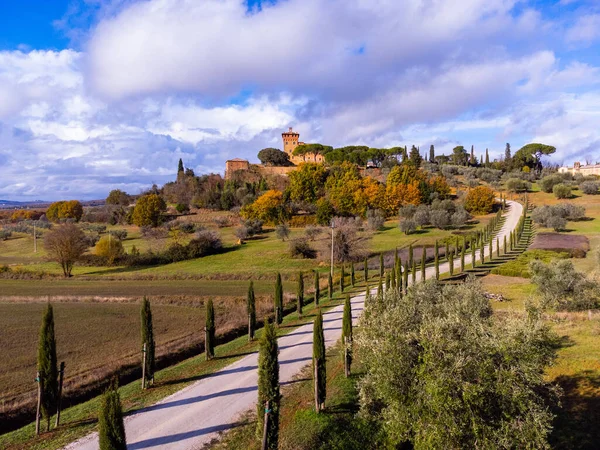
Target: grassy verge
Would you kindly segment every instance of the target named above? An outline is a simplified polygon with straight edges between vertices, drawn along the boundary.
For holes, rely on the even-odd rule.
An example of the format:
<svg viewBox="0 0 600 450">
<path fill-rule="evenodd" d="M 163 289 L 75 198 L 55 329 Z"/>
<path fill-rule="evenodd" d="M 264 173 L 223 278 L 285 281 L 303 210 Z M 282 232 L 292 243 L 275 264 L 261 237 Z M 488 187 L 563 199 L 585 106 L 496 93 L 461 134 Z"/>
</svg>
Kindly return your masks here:
<svg viewBox="0 0 600 450">
<path fill-rule="evenodd" d="M 129 413 L 154 403 L 196 381 L 230 364 L 257 349 L 257 341 L 248 343 L 246 335 L 217 347 L 217 358 L 206 362 L 202 354 L 155 373 L 155 387 L 141 392 L 139 380 L 120 387 L 120 392 L 124 410 Z M 96 428 L 96 417 L 99 406 L 99 397 L 67 409 L 61 415 L 62 424 L 59 428 L 34 438 L 34 423 L 17 430 L 0 436 L 0 448 L 13 449 L 57 449 L 87 434 Z M 280 328 L 280 335 L 293 331 L 294 327 L 313 320 L 315 308 L 314 301 L 305 306 L 302 320 L 293 312 L 284 318 L 285 327 Z M 342 296 L 337 293 L 332 300 L 322 299 L 320 305 L 324 310 L 341 304 Z M 360 292 L 365 289 L 363 283 L 346 292 Z M 261 330 L 257 334 L 260 338 Z"/>
</svg>

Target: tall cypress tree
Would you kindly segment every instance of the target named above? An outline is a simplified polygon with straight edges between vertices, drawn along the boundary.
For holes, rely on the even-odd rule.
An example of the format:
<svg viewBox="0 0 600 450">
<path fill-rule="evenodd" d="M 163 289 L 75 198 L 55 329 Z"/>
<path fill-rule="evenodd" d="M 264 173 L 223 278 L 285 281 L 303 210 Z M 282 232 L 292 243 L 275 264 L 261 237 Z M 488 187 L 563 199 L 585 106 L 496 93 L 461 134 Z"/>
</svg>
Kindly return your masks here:
<svg viewBox="0 0 600 450">
<path fill-rule="evenodd" d="M 332 277 L 331 272 L 328 272 L 328 296 L 329 300 L 331 300 L 333 296 L 333 281 Z"/>
<path fill-rule="evenodd" d="M 450 252 L 448 255 L 449 270 L 450 276 L 453 276 L 454 272 L 454 259 L 453 250 L 450 250 Z"/>
<path fill-rule="evenodd" d="M 247 296 L 247 303 L 248 325 L 248 337 L 249 341 L 253 340 L 255 336 L 256 322 L 256 309 L 255 294 L 253 285 L 253 281 L 250 281 Z"/>
<path fill-rule="evenodd" d="M 379 256 L 380 273 L 380 277 L 383 277 L 384 275 L 384 256 L 382 251 Z"/>
<path fill-rule="evenodd" d="M 490 165 L 489 153 L 488 148 L 486 148 L 485 159 L 485 163 L 486 167 Z"/>
<path fill-rule="evenodd" d="M 142 301 L 141 314 L 141 334 L 142 346 L 146 343 L 146 367 L 145 369 L 146 381 L 153 381 L 155 369 L 155 341 L 153 335 L 153 322 L 150 302 L 145 296 Z"/>
<path fill-rule="evenodd" d="M 503 240 L 503 254 L 506 255 L 507 253 L 507 240 L 506 235 L 504 235 Z"/>
<path fill-rule="evenodd" d="M 323 409 L 326 398 L 326 369 L 325 342 L 323 328 L 323 319 L 321 311 L 318 311 L 317 316 L 314 322 L 313 335 L 313 372 L 315 388 L 315 399 L 316 411 L 319 412 Z"/>
<path fill-rule="evenodd" d="M 319 306 L 320 290 L 320 281 L 319 274 L 317 270 L 315 270 L 314 273 L 314 288 L 315 292 L 314 297 L 315 305 Z"/>
<path fill-rule="evenodd" d="M 484 241 L 482 240 L 480 247 L 480 261 L 482 265 L 485 263 L 485 259 L 484 250 L 485 246 L 484 245 Z"/>
<path fill-rule="evenodd" d="M 402 291 L 402 271 L 401 258 L 398 258 L 396 264 L 395 268 L 396 272 L 396 288 L 398 291 Z"/>
<path fill-rule="evenodd" d="M 435 277 L 437 281 L 438 279 L 439 281 L 439 247 L 437 239 L 435 242 L 434 253 Z"/>
<path fill-rule="evenodd" d="M 369 258 L 365 258 L 364 263 L 364 279 L 366 283 L 369 277 L 368 260 L 368 259 Z"/>
<path fill-rule="evenodd" d="M 448 256 L 449 258 L 449 251 L 450 249 L 449 242 L 450 241 L 446 240 L 445 245 L 445 258 L 448 262 L 449 261 Z"/>
<path fill-rule="evenodd" d="M 430 145 L 429 156 L 429 161 L 430 163 L 434 163 L 435 161 L 435 155 L 434 144 Z"/>
<path fill-rule="evenodd" d="M 111 383 L 103 395 L 98 419 L 99 431 L 99 450 L 127 450 L 126 437 L 121 403 L 118 391 L 118 383 L 115 378 Z"/>
<path fill-rule="evenodd" d="M 212 299 L 209 299 L 207 303 L 206 310 L 206 337 L 205 348 L 206 360 L 210 360 L 214 357 L 215 335 L 215 316 L 214 307 Z"/>
<path fill-rule="evenodd" d="M 404 267 L 403 276 L 403 286 L 404 292 L 407 292 L 408 288 L 408 277 L 410 269 L 407 262 Z"/>
<path fill-rule="evenodd" d="M 352 357 L 352 311 L 351 306 L 350 297 L 351 296 L 347 295 L 345 301 L 343 313 L 342 330 L 342 335 L 343 355 L 345 366 L 345 374 L 347 378 L 350 374 Z"/>
<path fill-rule="evenodd" d="M 466 237 L 463 241 L 461 250 L 460 269 L 461 273 L 465 271 L 465 262 L 466 242 Z"/>
<path fill-rule="evenodd" d="M 396 272 L 396 266 L 394 266 L 390 274 L 390 285 L 392 289 L 397 289 Z"/>
<path fill-rule="evenodd" d="M 265 410 L 268 401 L 269 406 L 268 415 L 267 442 L 267 448 L 271 450 L 277 450 L 278 446 L 278 437 L 280 396 L 279 375 L 278 350 L 277 335 L 274 327 L 266 317 L 265 322 L 264 332 L 260 340 L 258 368 L 258 390 L 257 413 L 257 428 L 256 433 L 259 438 L 263 436 Z"/>
<path fill-rule="evenodd" d="M 37 369 L 39 373 L 39 381 L 41 384 L 41 408 L 42 416 L 47 420 L 47 429 L 49 432 L 50 426 L 50 419 L 56 410 L 58 394 L 58 373 L 54 324 L 53 307 L 49 302 L 44 313 L 40 330 L 39 337 L 37 363 Z"/>
<path fill-rule="evenodd" d="M 411 266 L 412 266 L 413 260 L 413 245 L 411 244 L 409 245 L 408 256 L 408 265 Z"/>
<path fill-rule="evenodd" d="M 342 294 L 344 292 L 345 284 L 345 271 L 344 266 L 343 264 L 341 268 L 340 284 L 340 290 Z"/>
<path fill-rule="evenodd" d="M 426 258 L 427 260 L 426 252 L 426 248 L 423 244 L 422 250 L 421 263 L 421 282 L 425 281 L 426 277 Z"/>
<path fill-rule="evenodd" d="M 490 235 L 489 245 L 488 243 L 489 251 L 489 258 L 491 262 L 493 259 L 493 240 Z"/>
<path fill-rule="evenodd" d="M 382 299 L 383 297 L 383 288 L 382 279 L 380 276 L 377 291 L 377 295 L 378 299 Z"/>
<path fill-rule="evenodd" d="M 474 241 L 471 241 L 471 259 L 472 269 L 475 269 L 476 265 L 476 246 Z"/>
<path fill-rule="evenodd" d="M 297 312 L 299 317 L 302 317 L 302 313 L 304 301 L 304 281 L 302 272 L 298 273 L 297 297 Z"/>
<path fill-rule="evenodd" d="M 354 287 L 355 285 L 355 272 L 354 263 L 352 263 L 351 266 L 351 286 Z"/>
<path fill-rule="evenodd" d="M 277 325 L 281 324 L 283 320 L 283 288 L 282 281 L 280 273 L 277 273 L 276 279 L 274 300 L 275 312 L 275 321 Z"/>
<path fill-rule="evenodd" d="M 178 168 L 177 172 L 179 177 L 179 174 L 184 172 L 184 166 L 181 158 L 180 157 L 178 164 Z"/>
<path fill-rule="evenodd" d="M 390 273 L 388 272 L 386 272 L 385 279 L 385 287 L 386 291 L 390 289 L 390 285 L 391 281 Z"/>
<path fill-rule="evenodd" d="M 412 285 L 415 285 L 416 283 L 416 262 L 413 258 L 411 270 L 411 277 Z"/>
</svg>

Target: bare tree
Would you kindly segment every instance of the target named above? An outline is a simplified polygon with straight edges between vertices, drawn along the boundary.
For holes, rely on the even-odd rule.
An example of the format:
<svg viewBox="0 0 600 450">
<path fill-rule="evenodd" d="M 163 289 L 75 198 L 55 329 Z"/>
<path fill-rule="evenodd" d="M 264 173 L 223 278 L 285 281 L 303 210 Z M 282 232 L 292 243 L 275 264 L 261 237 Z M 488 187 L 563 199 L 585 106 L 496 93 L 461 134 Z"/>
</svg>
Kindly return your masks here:
<svg viewBox="0 0 600 450">
<path fill-rule="evenodd" d="M 88 247 L 85 235 L 75 224 L 65 224 L 59 226 L 48 232 L 44 236 L 44 246 L 50 260 L 57 262 L 61 265 L 65 277 L 70 277 L 74 265 L 81 257 Z"/>
</svg>

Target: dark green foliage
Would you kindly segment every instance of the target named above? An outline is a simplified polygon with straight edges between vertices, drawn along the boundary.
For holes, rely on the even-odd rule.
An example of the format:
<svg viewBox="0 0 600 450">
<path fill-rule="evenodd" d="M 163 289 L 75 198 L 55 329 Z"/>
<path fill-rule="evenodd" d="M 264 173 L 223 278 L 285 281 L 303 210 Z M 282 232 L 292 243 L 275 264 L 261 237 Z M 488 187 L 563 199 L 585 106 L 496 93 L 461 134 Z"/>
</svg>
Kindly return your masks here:
<svg viewBox="0 0 600 450">
<path fill-rule="evenodd" d="M 485 262 L 485 258 L 484 249 L 485 247 L 484 242 L 482 239 L 480 246 L 480 260 L 481 264 L 484 264 Z"/>
<path fill-rule="evenodd" d="M 411 280 L 413 286 L 416 282 L 416 262 L 413 258 L 411 270 Z"/>
<path fill-rule="evenodd" d="M 450 241 L 446 240 L 445 245 L 445 256 L 446 260 L 449 260 L 450 250 L 449 242 Z"/>
<path fill-rule="evenodd" d="M 313 374 L 317 376 L 317 379 L 315 383 L 315 403 L 319 405 L 319 410 L 321 410 L 325 402 L 326 396 L 326 368 L 325 347 L 325 343 L 323 327 L 323 319 L 321 311 L 318 311 L 317 316 L 314 322 L 313 335 Z"/>
<path fill-rule="evenodd" d="M 275 320 L 277 325 L 281 324 L 283 320 L 283 289 L 281 277 L 280 273 L 277 273 L 276 279 L 274 300 L 275 316 Z"/>
<path fill-rule="evenodd" d="M 413 245 L 411 244 L 409 245 L 408 256 L 408 262 L 409 266 L 412 266 L 413 260 Z"/>
<path fill-rule="evenodd" d="M 474 269 L 476 266 L 476 246 L 474 242 L 472 240 L 471 245 L 471 258 L 472 268 Z"/>
<path fill-rule="evenodd" d="M 126 450 L 127 447 L 126 442 L 125 428 L 124 426 L 122 408 L 118 391 L 118 383 L 113 381 L 102 397 L 98 421 L 99 445 L 99 450 Z"/>
<path fill-rule="evenodd" d="M 347 295 L 345 301 L 343 313 L 342 330 L 342 344 L 344 349 L 343 356 L 346 360 L 347 368 L 349 373 L 352 360 L 352 341 L 353 337 L 352 322 L 352 311 L 350 297 L 351 296 Z"/>
<path fill-rule="evenodd" d="M 298 275 L 297 296 L 296 294 L 297 300 L 297 312 L 300 317 L 302 316 L 302 311 L 304 303 L 304 281 L 302 272 L 301 271 Z"/>
<path fill-rule="evenodd" d="M 368 279 L 369 275 L 368 262 L 368 258 L 365 258 L 364 263 L 364 275 L 365 283 Z"/>
<path fill-rule="evenodd" d="M 145 370 L 146 380 L 150 381 L 154 379 L 155 365 L 155 342 L 153 334 L 153 322 L 150 302 L 145 296 L 142 301 L 141 314 L 141 338 L 142 346 L 146 343 L 146 366 Z"/>
<path fill-rule="evenodd" d="M 426 258 L 427 260 L 426 247 L 424 246 L 422 247 L 421 266 L 421 281 L 425 281 L 426 277 Z"/>
<path fill-rule="evenodd" d="M 386 272 L 385 279 L 385 287 L 386 291 L 389 290 L 390 286 L 391 279 L 390 274 L 389 272 Z"/>
<path fill-rule="evenodd" d="M 493 260 L 493 240 L 490 235 L 490 241 L 489 239 L 488 247 L 489 257 L 490 261 Z"/>
<path fill-rule="evenodd" d="M 331 300 L 333 296 L 333 281 L 332 277 L 331 272 L 328 272 L 328 296 L 329 300 Z"/>
<path fill-rule="evenodd" d="M 319 272 L 315 270 L 314 273 L 314 287 L 315 291 L 314 296 L 315 305 L 319 305 L 320 293 L 320 281 Z"/>
<path fill-rule="evenodd" d="M 403 274 L 403 291 L 406 292 L 407 292 L 408 288 L 408 277 L 410 269 L 407 262 L 404 267 Z"/>
<path fill-rule="evenodd" d="M 380 253 L 379 257 L 380 273 L 380 277 L 383 277 L 384 275 L 384 257 L 383 253 Z"/>
<path fill-rule="evenodd" d="M 47 420 L 47 428 L 49 431 L 50 425 L 50 419 L 56 410 L 58 391 L 58 373 L 53 311 L 52 305 L 49 302 L 45 310 L 39 335 L 37 366 L 40 375 L 41 391 L 41 408 L 42 416 Z"/>
<path fill-rule="evenodd" d="M 463 244 L 461 250 L 460 269 L 461 272 L 464 272 L 465 268 L 465 260 L 466 242 L 466 238 L 463 242 Z"/>
<path fill-rule="evenodd" d="M 251 281 L 248 289 L 247 300 L 248 327 L 248 336 L 249 340 L 253 340 L 255 336 L 256 322 L 256 306 L 254 289 L 253 285 L 253 281 Z"/>
<path fill-rule="evenodd" d="M 383 298 L 383 281 L 381 277 L 379 279 L 377 291 L 377 297 L 379 298 Z"/>
<path fill-rule="evenodd" d="M 214 307 L 212 299 L 209 299 L 206 306 L 206 336 L 205 349 L 206 359 L 209 360 L 214 357 L 215 337 L 215 314 Z"/>
<path fill-rule="evenodd" d="M 396 266 L 394 266 L 391 272 L 390 277 L 390 285 L 392 289 L 396 289 L 397 288 L 396 271 Z"/>
<path fill-rule="evenodd" d="M 342 264 L 340 278 L 339 284 L 340 282 L 340 292 L 342 293 L 344 292 L 345 284 L 345 270 L 343 265 Z"/>
<path fill-rule="evenodd" d="M 453 250 L 450 250 L 447 257 L 449 264 L 449 272 L 451 276 L 454 274 L 454 257 Z"/>
<path fill-rule="evenodd" d="M 436 239 L 435 246 L 434 255 L 435 275 L 436 280 L 440 279 L 439 278 L 439 247 L 438 242 Z"/>
<path fill-rule="evenodd" d="M 354 287 L 355 285 L 355 272 L 354 263 L 352 263 L 351 266 L 351 286 Z"/>
<path fill-rule="evenodd" d="M 257 427 L 256 431 L 257 437 L 262 438 L 263 434 L 265 408 L 268 401 L 269 403 L 270 414 L 269 417 L 269 427 L 267 431 L 267 449 L 276 450 L 278 446 L 279 410 L 280 399 L 279 372 L 277 335 L 274 326 L 265 318 L 265 323 L 264 332 L 260 340 L 258 371 L 258 390 L 257 413 Z"/>
<path fill-rule="evenodd" d="M 177 172 L 179 177 L 179 174 L 184 172 L 184 166 L 181 158 L 180 157 L 178 164 L 178 168 Z"/>
</svg>

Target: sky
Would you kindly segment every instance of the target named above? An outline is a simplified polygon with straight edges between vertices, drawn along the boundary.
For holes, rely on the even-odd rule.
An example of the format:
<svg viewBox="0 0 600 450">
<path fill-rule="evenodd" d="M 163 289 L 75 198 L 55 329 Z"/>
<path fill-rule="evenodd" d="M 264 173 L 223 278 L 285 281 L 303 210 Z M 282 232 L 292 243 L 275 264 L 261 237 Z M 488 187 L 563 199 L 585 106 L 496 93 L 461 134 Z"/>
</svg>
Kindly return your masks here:
<svg viewBox="0 0 600 450">
<path fill-rule="evenodd" d="M 0 0 L 0 199 L 17 200 L 102 199 L 114 188 L 136 194 L 155 183 L 160 185 L 175 178 L 179 158 L 197 173 L 223 173 L 225 160 L 236 157 L 257 161 L 256 154 L 264 147 L 281 148 L 281 132 L 291 126 L 300 132 L 300 140 L 335 146 L 366 145 L 374 147 L 419 146 L 423 152 L 433 143 L 438 155 L 458 145 L 473 146 L 478 156 L 488 148 L 492 158 L 500 158 L 508 141 L 514 151 L 533 141 L 557 147 L 549 163 L 600 162 L 600 1 L 591 0 L 315 0 Z"/>
</svg>

